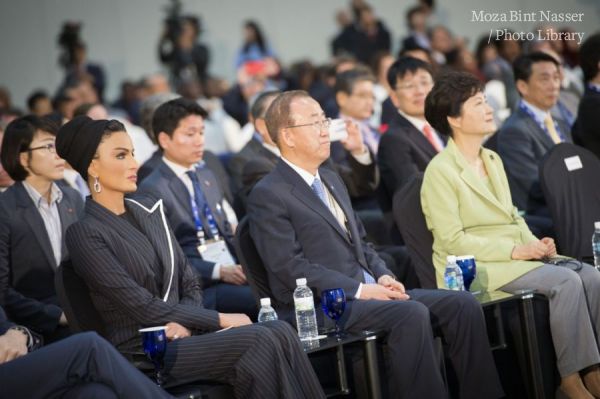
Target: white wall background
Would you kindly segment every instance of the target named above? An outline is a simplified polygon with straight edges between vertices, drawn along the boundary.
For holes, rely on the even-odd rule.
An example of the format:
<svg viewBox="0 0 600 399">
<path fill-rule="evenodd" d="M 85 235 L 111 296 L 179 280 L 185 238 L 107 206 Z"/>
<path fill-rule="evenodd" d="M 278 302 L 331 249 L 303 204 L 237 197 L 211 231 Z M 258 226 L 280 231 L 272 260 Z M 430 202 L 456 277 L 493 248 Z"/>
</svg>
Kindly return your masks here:
<svg viewBox="0 0 600 399">
<path fill-rule="evenodd" d="M 124 79 L 138 79 L 145 74 L 161 70 L 156 53 L 156 44 L 161 32 L 166 0 L 0 0 L 0 85 L 8 88 L 16 105 L 24 108 L 26 96 L 34 89 L 41 88 L 53 93 L 61 81 L 62 72 L 57 63 L 58 54 L 57 37 L 64 20 L 83 21 L 82 37 L 87 44 L 89 59 L 103 63 L 108 77 L 107 97 L 111 102 L 118 92 L 120 82 Z M 201 15 L 205 31 L 201 40 L 210 46 L 212 57 L 210 69 L 213 74 L 229 78 L 234 75 L 233 62 L 235 54 L 242 41 L 241 26 L 246 19 L 255 19 L 260 23 L 271 45 L 285 64 L 301 58 L 308 58 L 318 63 L 326 61 L 329 55 L 329 42 L 337 31 L 334 17 L 336 10 L 347 6 L 349 0 L 183 0 L 183 12 Z M 498 11 L 522 10 L 527 11 L 550 10 L 557 12 L 584 12 L 583 23 L 564 24 L 588 35 L 600 29 L 600 0 L 501 0 L 437 0 L 437 20 L 447 25 L 456 34 L 467 37 L 472 45 L 491 28 L 498 29 L 506 27 L 527 31 L 533 29 L 534 23 L 485 23 L 471 22 L 471 10 Z M 399 47 L 399 38 L 405 34 L 404 12 L 415 2 L 394 0 L 370 0 L 378 16 L 385 22 L 392 34 L 394 50 Z"/>
</svg>

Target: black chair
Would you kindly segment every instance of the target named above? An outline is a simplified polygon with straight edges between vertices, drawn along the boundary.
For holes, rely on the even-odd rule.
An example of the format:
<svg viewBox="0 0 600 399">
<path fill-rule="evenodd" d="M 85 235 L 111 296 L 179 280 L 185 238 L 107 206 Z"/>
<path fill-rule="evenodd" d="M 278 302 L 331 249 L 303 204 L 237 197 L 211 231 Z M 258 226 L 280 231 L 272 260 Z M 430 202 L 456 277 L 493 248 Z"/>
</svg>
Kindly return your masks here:
<svg viewBox="0 0 600 399">
<path fill-rule="evenodd" d="M 268 297 L 274 300 L 273 296 L 270 289 L 267 273 L 262 260 L 257 250 L 253 240 L 250 234 L 248 218 L 244 217 L 237 226 L 235 244 L 236 253 L 241 264 L 258 306 L 260 307 L 260 298 Z"/>
<path fill-rule="evenodd" d="M 573 144 L 562 143 L 553 147 L 542 159 L 540 163 L 540 183 L 553 220 L 560 254 L 590 261 L 593 257 L 591 242 L 595 221 L 600 221 L 600 161 L 595 154 L 584 148 Z"/>
<path fill-rule="evenodd" d="M 75 333 L 89 331 L 94 331 L 106 338 L 105 332 L 101 318 L 91 299 L 87 285 L 75 271 L 70 260 L 62 262 L 57 269 L 55 275 L 55 286 L 58 298 L 69 324 L 70 329 Z M 176 397 L 190 399 L 225 399 L 233 396 L 233 390 L 229 385 L 215 384 L 203 382 L 173 386 L 167 386 L 167 391 Z M 143 353 L 123 354 L 138 368 L 143 372 L 150 375 L 153 367 Z"/>
<path fill-rule="evenodd" d="M 491 150 L 495 152 L 498 152 L 497 148 L 498 146 L 498 136 L 497 131 L 490 136 L 488 138 L 484 143 L 483 146 L 486 148 Z"/>
<path fill-rule="evenodd" d="M 105 338 L 106 336 L 100 316 L 93 304 L 90 297 L 88 288 L 84 281 L 76 273 L 70 260 L 63 261 L 56 271 L 55 276 L 55 286 L 58 298 L 67 319 L 72 332 L 76 332 L 95 331 Z"/>
<path fill-rule="evenodd" d="M 422 288 L 435 289 L 437 286 L 435 274 L 435 270 L 432 259 L 433 236 L 427 228 L 421 205 L 420 196 L 420 192 L 423 179 L 423 173 L 419 172 L 407 183 L 399 190 L 395 194 L 393 200 L 393 218 L 403 238 L 420 283 Z"/>
</svg>

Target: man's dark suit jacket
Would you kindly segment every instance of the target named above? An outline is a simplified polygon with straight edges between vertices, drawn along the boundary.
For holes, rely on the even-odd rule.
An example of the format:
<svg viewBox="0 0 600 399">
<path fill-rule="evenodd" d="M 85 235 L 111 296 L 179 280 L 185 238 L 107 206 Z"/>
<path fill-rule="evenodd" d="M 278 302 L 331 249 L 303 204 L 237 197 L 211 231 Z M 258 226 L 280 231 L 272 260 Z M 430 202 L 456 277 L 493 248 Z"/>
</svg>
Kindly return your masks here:
<svg viewBox="0 0 600 399">
<path fill-rule="evenodd" d="M 319 168 L 319 174 L 323 183 L 334 197 L 342 209 L 347 219 L 347 234 L 331 212 L 297 173 L 281 159 L 273 171 L 258 182 L 250 194 L 248 204 L 251 234 L 268 271 L 269 283 L 277 307 L 288 312 L 293 308 L 293 294 L 296 279 L 306 277 L 308 285 L 315 288 L 317 303 L 322 290 L 334 287 L 343 288 L 348 299 L 353 299 L 359 287 L 360 282 L 364 282 L 363 270 L 369 271 L 376 279 L 385 274 L 393 275 L 371 247 L 363 242 L 365 231 L 359 219 L 355 217 L 348 193 L 339 175 L 325 167 Z"/>
<path fill-rule="evenodd" d="M 117 216 L 88 197 L 85 207 L 85 216 L 67 230 L 66 241 L 76 273 L 84 280 L 90 291 L 90 296 L 106 327 L 106 337 L 121 350 L 141 350 L 141 342 L 138 329 L 175 322 L 194 330 L 210 331 L 219 329 L 218 312 L 203 309 L 200 285 L 162 214 L 162 202 L 151 203 L 126 200 L 126 210 L 138 224 L 139 229 L 122 217 Z M 156 258 L 163 267 L 162 275 L 157 276 L 153 266 Z"/>
<path fill-rule="evenodd" d="M 178 178 L 165 162 L 161 160 L 159 164 L 151 174 L 141 183 L 136 193 L 137 197 L 149 196 L 156 200 L 162 199 L 165 207 L 165 211 L 170 225 L 180 246 L 196 270 L 201 272 L 204 288 L 217 282 L 211 278 L 214 266 L 213 262 L 204 261 L 200 256 L 197 249 L 198 243 L 196 228 L 194 223 L 189 193 L 183 182 Z M 213 173 L 207 168 L 201 168 L 196 171 L 208 204 L 217 223 L 220 234 L 226 241 L 232 254 L 235 255 L 233 243 L 233 233 L 222 207 L 224 195 Z"/>
<path fill-rule="evenodd" d="M 231 189 L 231 183 L 228 174 L 218 156 L 209 151 L 204 151 L 203 158 L 204 165 L 211 170 L 217 179 L 224 194 L 228 202 L 233 205 L 234 203 L 234 198 Z M 152 155 L 140 168 L 137 173 L 138 179 L 138 185 L 142 183 L 142 181 L 152 173 L 157 166 L 161 163 L 163 154 L 160 150 L 156 150 Z"/>
<path fill-rule="evenodd" d="M 0 336 L 5 334 L 8 329 L 14 326 L 14 323 L 13 323 L 9 320 L 8 319 L 1 305 L 0 308 Z"/>
<path fill-rule="evenodd" d="M 322 166 L 338 173 L 344 182 L 351 197 L 358 198 L 374 194 L 379 182 L 379 171 L 374 160 L 368 165 L 364 165 L 359 162 L 349 154 L 344 162 L 336 162 L 330 157 L 324 162 Z M 255 184 L 274 169 L 279 160 L 279 157 L 261 145 L 256 157 L 245 164 L 242 173 L 242 193 L 246 199 Z"/>
<path fill-rule="evenodd" d="M 575 143 L 584 147 L 591 151 L 600 157 L 600 94 L 586 86 L 586 90 L 579 104 L 577 119 L 573 127 L 573 139 Z"/>
<path fill-rule="evenodd" d="M 424 172 L 429 162 L 437 153 L 435 149 L 423 134 L 407 119 L 397 112 L 391 121 L 387 132 L 382 135 L 378 151 L 378 163 L 382 180 L 382 190 L 391 210 L 391 204 L 394 193 L 409 181 L 418 172 Z"/>
<path fill-rule="evenodd" d="M 43 220 L 38 210 L 21 182 L 17 182 L 0 196 L 0 306 L 4 306 L 13 321 L 44 334 L 49 334 L 56 330 L 62 311 L 55 291 L 54 276 L 57 265 Z M 66 229 L 83 214 L 83 203 L 78 192 L 70 188 L 60 187 L 63 197 L 58 206 L 63 236 L 62 253 L 63 260 L 69 257 L 64 241 Z"/>
<path fill-rule="evenodd" d="M 518 210 L 524 210 L 527 214 L 538 215 L 549 215 L 547 207 L 539 181 L 539 163 L 541 159 L 555 144 L 547 133 L 539 126 L 535 120 L 519 108 L 505 121 L 497 134 L 497 151 L 503 161 L 506 170 L 513 201 Z M 566 138 L 567 142 L 572 142 L 569 127 L 561 120 L 557 120 L 560 131 Z"/>
<path fill-rule="evenodd" d="M 242 180 L 243 170 L 246 163 L 251 160 L 262 156 L 262 151 L 267 151 L 259 140 L 253 137 L 239 152 L 231 157 L 227 166 L 227 169 L 231 178 L 233 187 L 234 194 L 238 194 L 243 187 Z"/>
</svg>

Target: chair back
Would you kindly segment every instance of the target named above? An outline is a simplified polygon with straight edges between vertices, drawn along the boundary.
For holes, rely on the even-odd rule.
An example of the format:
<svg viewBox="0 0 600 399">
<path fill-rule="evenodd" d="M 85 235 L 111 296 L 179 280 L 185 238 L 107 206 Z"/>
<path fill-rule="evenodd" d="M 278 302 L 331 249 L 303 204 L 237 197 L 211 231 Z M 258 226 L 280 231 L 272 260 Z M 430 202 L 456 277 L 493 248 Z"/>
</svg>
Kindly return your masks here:
<svg viewBox="0 0 600 399">
<path fill-rule="evenodd" d="M 59 266 L 55 274 L 55 286 L 58 297 L 72 332 L 97 331 L 100 335 L 105 336 L 101 318 L 93 303 L 89 294 L 89 289 L 81 277 L 77 275 L 70 260 L 65 260 Z"/>
<path fill-rule="evenodd" d="M 594 222 L 600 221 L 600 161 L 595 154 L 584 148 L 570 143 L 562 143 L 555 146 L 542 158 L 539 169 L 541 186 L 553 220 L 560 254 L 580 259 L 589 259 L 593 256 L 591 238 L 594 231 Z"/>
<path fill-rule="evenodd" d="M 260 298 L 266 297 L 270 297 L 272 301 L 274 300 L 269 285 L 267 271 L 250 234 L 249 222 L 248 217 L 244 217 L 237 227 L 235 245 L 238 258 L 241 264 L 258 306 L 260 307 Z"/>
<path fill-rule="evenodd" d="M 393 217 L 396 224 L 400 231 L 403 238 L 421 286 L 423 288 L 433 289 L 437 288 L 434 265 L 432 259 L 433 236 L 427 228 L 420 201 L 420 192 L 423 179 L 423 173 L 419 172 L 407 183 L 399 190 L 395 194 L 393 200 Z"/>
</svg>

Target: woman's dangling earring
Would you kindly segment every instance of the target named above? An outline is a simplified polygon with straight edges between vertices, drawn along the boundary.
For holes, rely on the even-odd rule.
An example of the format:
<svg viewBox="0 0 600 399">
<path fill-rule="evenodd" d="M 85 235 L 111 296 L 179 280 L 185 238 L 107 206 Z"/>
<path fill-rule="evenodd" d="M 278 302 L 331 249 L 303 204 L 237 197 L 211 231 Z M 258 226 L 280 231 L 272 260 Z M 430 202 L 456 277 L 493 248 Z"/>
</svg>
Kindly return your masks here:
<svg viewBox="0 0 600 399">
<path fill-rule="evenodd" d="M 96 175 L 94 178 L 93 188 L 96 193 L 100 193 L 102 190 L 102 188 L 99 182 L 99 179 Z"/>
</svg>

